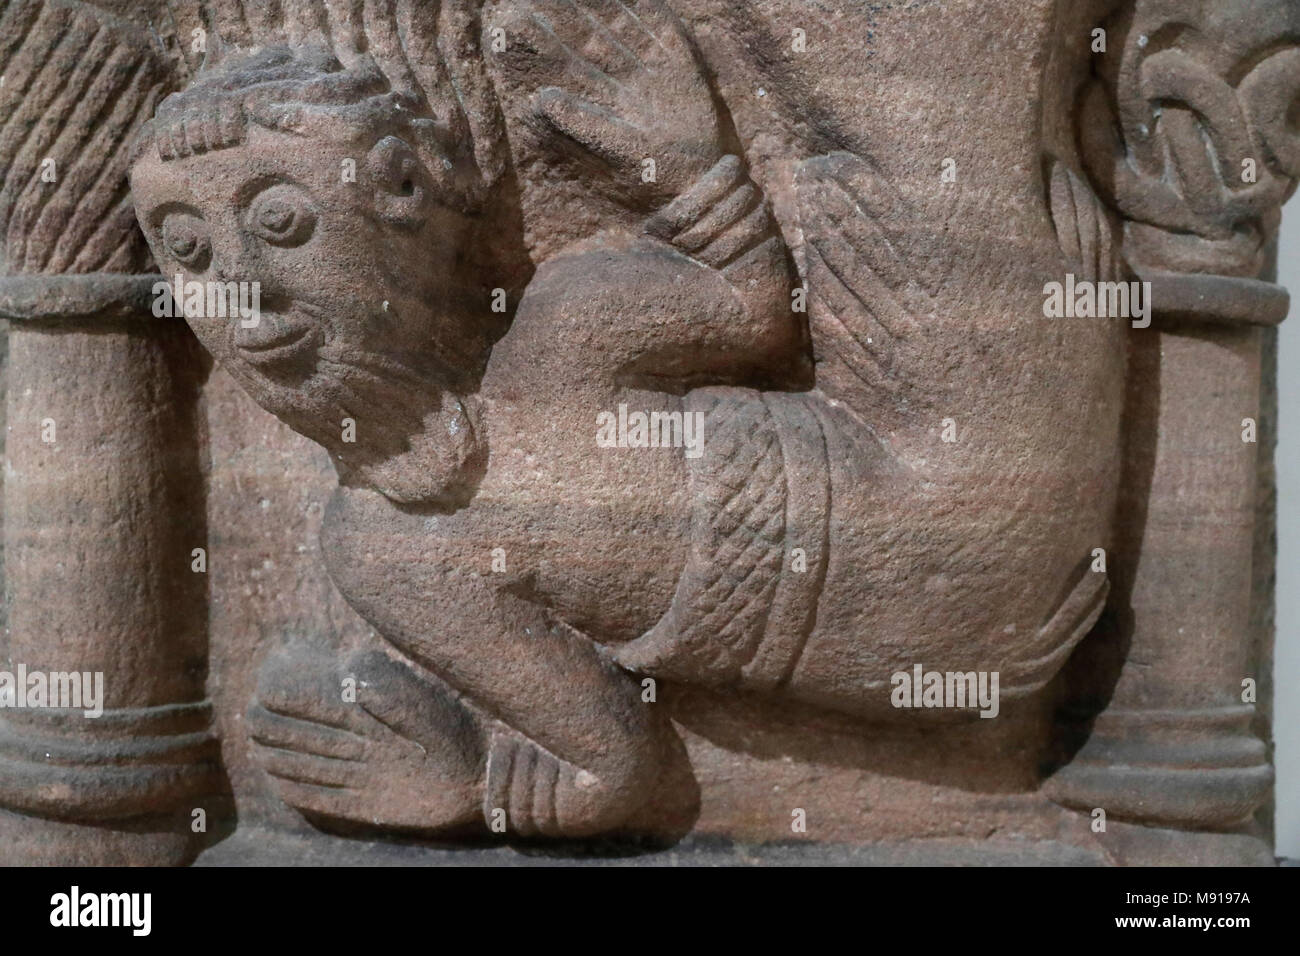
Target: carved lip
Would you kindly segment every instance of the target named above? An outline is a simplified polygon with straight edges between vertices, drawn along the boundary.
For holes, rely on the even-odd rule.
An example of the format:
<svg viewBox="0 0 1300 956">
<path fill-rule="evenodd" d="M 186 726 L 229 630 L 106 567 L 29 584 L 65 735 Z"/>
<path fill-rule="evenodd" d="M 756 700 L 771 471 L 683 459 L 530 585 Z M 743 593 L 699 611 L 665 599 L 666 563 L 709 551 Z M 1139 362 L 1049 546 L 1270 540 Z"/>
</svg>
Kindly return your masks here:
<svg viewBox="0 0 1300 956">
<path fill-rule="evenodd" d="M 257 364 L 277 363 L 296 358 L 314 348 L 316 338 L 312 333 L 318 328 L 315 321 L 303 308 L 293 307 L 284 312 L 272 312 L 262 311 L 257 325 L 246 329 L 240 321 L 235 323 L 232 338 L 233 344 L 248 361 Z"/>
</svg>

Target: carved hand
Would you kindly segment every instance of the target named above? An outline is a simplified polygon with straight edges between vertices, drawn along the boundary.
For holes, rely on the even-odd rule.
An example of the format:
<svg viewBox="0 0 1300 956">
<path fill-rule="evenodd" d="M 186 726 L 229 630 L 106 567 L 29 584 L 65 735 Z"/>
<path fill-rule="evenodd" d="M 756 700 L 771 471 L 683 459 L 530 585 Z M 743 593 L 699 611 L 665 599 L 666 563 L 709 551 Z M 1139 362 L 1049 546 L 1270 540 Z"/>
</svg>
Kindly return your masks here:
<svg viewBox="0 0 1300 956">
<path fill-rule="evenodd" d="M 297 646 L 269 656 L 260 673 L 257 700 L 249 710 L 249 728 L 259 760 L 284 801 L 309 814 L 328 820 L 432 832 L 477 818 L 486 744 L 473 716 L 442 687 L 376 650 L 355 653 L 341 670 L 334 654 Z M 355 680 L 355 700 L 346 700 L 344 678 Z"/>
<path fill-rule="evenodd" d="M 660 0 L 510 0 L 501 6 L 507 47 L 500 60 L 519 96 L 527 97 L 534 122 L 586 172 L 597 172 L 617 199 L 648 212 L 658 209 L 688 188 L 724 154 L 719 142 L 719 120 L 709 86 L 695 52 L 679 20 Z"/>
</svg>

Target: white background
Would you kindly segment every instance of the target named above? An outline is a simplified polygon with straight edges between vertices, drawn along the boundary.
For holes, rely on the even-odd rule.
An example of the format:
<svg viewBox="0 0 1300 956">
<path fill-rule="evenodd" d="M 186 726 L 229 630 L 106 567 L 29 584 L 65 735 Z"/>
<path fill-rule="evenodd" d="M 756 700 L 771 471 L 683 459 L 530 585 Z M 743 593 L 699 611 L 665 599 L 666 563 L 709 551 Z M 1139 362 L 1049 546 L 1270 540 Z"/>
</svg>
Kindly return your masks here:
<svg viewBox="0 0 1300 956">
<path fill-rule="evenodd" d="M 1284 209 L 1279 258 L 1279 280 L 1292 294 L 1291 316 L 1282 324 L 1279 339 L 1279 438 L 1277 450 L 1278 518 L 1274 728 L 1277 777 L 1277 855 L 1300 860 L 1300 692 L 1300 540 L 1300 195 Z"/>
</svg>

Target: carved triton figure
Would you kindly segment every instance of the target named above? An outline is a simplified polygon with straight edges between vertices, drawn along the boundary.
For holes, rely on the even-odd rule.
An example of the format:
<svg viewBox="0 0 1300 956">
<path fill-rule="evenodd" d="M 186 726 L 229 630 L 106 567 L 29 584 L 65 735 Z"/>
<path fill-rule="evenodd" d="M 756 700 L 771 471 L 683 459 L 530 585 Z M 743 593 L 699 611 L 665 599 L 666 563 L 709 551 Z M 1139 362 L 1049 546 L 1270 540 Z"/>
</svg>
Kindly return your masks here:
<svg viewBox="0 0 1300 956">
<path fill-rule="evenodd" d="M 758 692 L 868 718 L 890 717 L 891 673 L 922 662 L 927 669 L 1000 671 L 1003 697 L 1032 694 L 1046 685 L 1099 614 L 1108 588 L 1088 556 L 1107 543 L 1115 493 L 1124 320 L 1033 326 L 1037 287 L 1014 295 L 940 239 L 908 232 L 908 201 L 861 156 L 835 151 L 799 157 L 793 208 L 774 215 L 733 121 L 684 27 L 660 0 L 510 0 L 439 43 L 367 22 L 367 43 L 323 34 L 291 46 L 214 52 L 191 88 L 164 101 L 140 138 L 131 177 L 140 222 L 163 273 L 197 281 L 260 282 L 261 323 L 189 316 L 196 335 L 259 404 L 329 450 L 340 474 L 321 540 L 330 575 L 347 600 L 407 661 L 374 649 L 341 663 L 324 651 L 279 653 L 265 664 L 251 719 L 261 758 L 286 801 L 317 818 L 437 832 L 503 808 L 513 833 L 576 837 L 616 830 L 648 797 L 662 772 L 673 729 L 640 691 L 644 677 Z M 1060 239 L 1045 267 L 1097 280 L 1117 278 L 1107 217 L 1079 178 L 1052 165 L 1043 206 L 1024 214 L 1028 227 Z M 599 448 L 596 416 L 619 408 L 704 414 L 703 451 Z M 987 321 L 961 320 L 935 290 L 952 271 L 987 284 Z M 340 701 L 339 678 L 352 673 L 362 682 L 357 706 Z M 505 289 L 514 314 L 493 312 L 494 289 Z M 940 441 L 944 418 L 953 417 L 959 441 Z M 1017 295 L 1025 315 L 1003 313 Z"/>
</svg>

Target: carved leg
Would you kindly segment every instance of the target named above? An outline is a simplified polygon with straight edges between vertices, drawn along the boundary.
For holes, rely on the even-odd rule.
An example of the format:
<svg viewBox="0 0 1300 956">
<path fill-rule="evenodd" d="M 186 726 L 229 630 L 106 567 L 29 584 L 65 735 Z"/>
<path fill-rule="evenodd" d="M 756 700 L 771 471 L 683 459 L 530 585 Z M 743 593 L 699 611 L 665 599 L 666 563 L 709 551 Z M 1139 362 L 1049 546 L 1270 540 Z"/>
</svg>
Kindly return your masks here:
<svg viewBox="0 0 1300 956">
<path fill-rule="evenodd" d="M 341 490 L 332 503 L 321 539 L 331 577 L 352 606 L 402 652 L 446 682 L 490 719 L 483 814 L 490 823 L 504 809 L 510 834 L 575 837 L 610 831 L 629 817 L 649 796 L 664 758 L 654 705 L 642 703 L 637 682 L 613 663 L 587 637 L 554 620 L 544 607 L 488 585 L 480 573 L 475 531 L 464 527 L 435 538 L 415 522 L 409 535 L 398 532 L 390 506 L 376 494 Z M 367 540 L 381 521 L 394 529 L 382 561 Z"/>
</svg>

